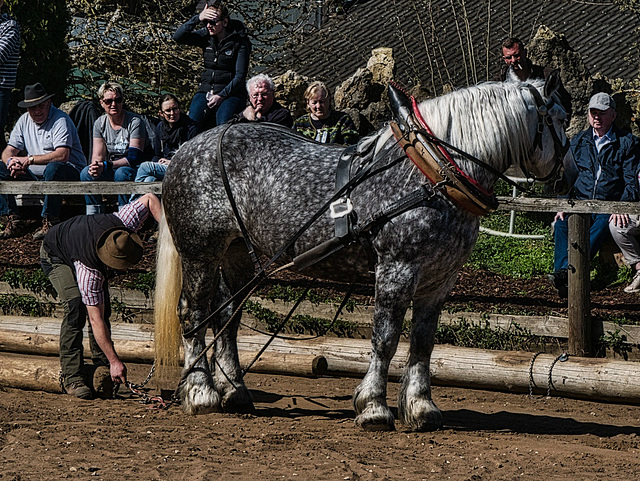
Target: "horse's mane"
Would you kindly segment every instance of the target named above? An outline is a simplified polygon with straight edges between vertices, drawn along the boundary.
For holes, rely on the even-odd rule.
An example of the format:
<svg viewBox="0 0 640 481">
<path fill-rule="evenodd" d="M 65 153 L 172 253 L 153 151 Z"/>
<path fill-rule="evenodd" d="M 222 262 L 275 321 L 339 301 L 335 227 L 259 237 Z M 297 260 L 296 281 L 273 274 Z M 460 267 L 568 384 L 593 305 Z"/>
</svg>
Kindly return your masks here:
<svg viewBox="0 0 640 481">
<path fill-rule="evenodd" d="M 448 94 L 421 102 L 418 107 L 428 125 L 436 136 L 456 146 L 466 152 L 502 170 L 507 167 L 508 160 L 518 165 L 530 152 L 530 127 L 527 116 L 528 110 L 534 106 L 527 104 L 532 95 L 518 83 L 489 82 L 454 91 Z"/>
</svg>

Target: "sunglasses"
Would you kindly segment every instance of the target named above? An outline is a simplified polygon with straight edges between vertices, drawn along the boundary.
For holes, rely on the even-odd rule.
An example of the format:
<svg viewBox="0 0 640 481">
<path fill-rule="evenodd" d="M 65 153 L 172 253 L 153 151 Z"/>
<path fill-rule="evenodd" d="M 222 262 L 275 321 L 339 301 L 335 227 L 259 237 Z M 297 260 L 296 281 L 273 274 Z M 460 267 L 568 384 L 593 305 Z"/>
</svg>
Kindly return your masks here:
<svg viewBox="0 0 640 481">
<path fill-rule="evenodd" d="M 113 103 L 119 104 L 123 102 L 123 98 L 121 97 L 117 97 L 113 99 L 102 99 L 102 102 L 109 106 Z"/>
<path fill-rule="evenodd" d="M 219 23 L 222 21 L 220 20 L 209 20 L 205 23 L 207 23 L 207 25 L 214 27 Z"/>
</svg>

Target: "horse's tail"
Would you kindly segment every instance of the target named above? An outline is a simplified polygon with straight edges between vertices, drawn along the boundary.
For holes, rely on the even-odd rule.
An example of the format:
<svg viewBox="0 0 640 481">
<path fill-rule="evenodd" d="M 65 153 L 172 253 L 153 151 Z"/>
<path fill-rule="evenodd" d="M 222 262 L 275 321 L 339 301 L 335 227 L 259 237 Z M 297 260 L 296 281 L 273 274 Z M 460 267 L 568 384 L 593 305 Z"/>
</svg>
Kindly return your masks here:
<svg viewBox="0 0 640 481">
<path fill-rule="evenodd" d="M 156 285 L 154 299 L 154 324 L 155 363 L 159 378 L 166 374 L 166 368 L 177 367 L 179 363 L 180 347 L 182 342 L 180 322 L 177 313 L 177 308 L 182 286 L 182 268 L 179 254 L 176 249 L 169 229 L 163 209 L 159 227 L 159 233 L 157 247 Z"/>
</svg>

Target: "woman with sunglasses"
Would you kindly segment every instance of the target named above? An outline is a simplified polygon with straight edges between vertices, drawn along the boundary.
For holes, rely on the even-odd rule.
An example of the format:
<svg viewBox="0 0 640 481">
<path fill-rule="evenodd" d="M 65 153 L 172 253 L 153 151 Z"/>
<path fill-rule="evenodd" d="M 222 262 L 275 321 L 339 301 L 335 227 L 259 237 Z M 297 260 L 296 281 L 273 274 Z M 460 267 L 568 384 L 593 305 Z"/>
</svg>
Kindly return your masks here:
<svg viewBox="0 0 640 481">
<path fill-rule="evenodd" d="M 242 21 L 230 19 L 227 7 L 218 0 L 211 0 L 198 15 L 194 16 L 176 30 L 174 40 L 181 44 L 196 46 L 202 48 L 204 60 L 204 70 L 201 74 L 200 85 L 190 104 L 189 115 L 197 124 L 201 132 L 227 121 L 245 108 L 247 96 L 245 82 L 248 70 L 251 45 Z M 205 28 L 195 29 L 200 22 L 205 22 Z"/>
<path fill-rule="evenodd" d="M 82 181 L 114 181 L 119 182 L 134 181 L 139 164 L 143 161 L 143 153 L 147 136 L 144 121 L 136 114 L 124 109 L 124 95 L 122 86 L 114 82 L 104 82 L 98 90 L 98 96 L 105 113 L 95 121 L 93 131 L 93 145 L 90 165 L 84 168 L 79 176 Z M 100 195 L 85 195 L 87 216 L 104 212 L 104 206 Z M 118 196 L 118 203 L 120 207 L 127 204 L 130 196 L 122 194 Z"/>
</svg>

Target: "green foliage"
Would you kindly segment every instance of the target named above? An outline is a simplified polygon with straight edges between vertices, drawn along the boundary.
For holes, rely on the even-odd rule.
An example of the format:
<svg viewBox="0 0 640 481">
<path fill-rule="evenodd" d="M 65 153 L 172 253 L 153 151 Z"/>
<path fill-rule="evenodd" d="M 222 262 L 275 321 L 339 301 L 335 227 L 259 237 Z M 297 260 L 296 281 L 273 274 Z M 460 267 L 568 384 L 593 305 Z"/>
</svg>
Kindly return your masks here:
<svg viewBox="0 0 640 481">
<path fill-rule="evenodd" d="M 21 315 L 33 317 L 39 317 L 50 316 L 53 311 L 53 304 L 39 302 L 34 296 L 18 296 L 10 294 L 6 295 L 0 295 L 0 312 L 5 315 Z"/>
<path fill-rule="evenodd" d="M 65 0 L 40 0 L 30 1 L 6 0 L 5 7 L 20 25 L 22 46 L 16 88 L 12 93 L 11 112 L 11 119 L 16 119 L 20 113 L 17 107 L 17 102 L 23 99 L 23 90 L 25 85 L 41 82 L 48 93 L 56 94 L 52 101 L 57 105 L 65 101 L 65 92 L 71 65 L 66 39 L 70 23 L 70 17 Z"/>
<path fill-rule="evenodd" d="M 628 353 L 632 351 L 633 345 L 626 343 L 627 339 L 627 336 L 621 333 L 620 329 L 617 329 L 613 332 L 608 332 L 599 338 L 599 353 L 601 353 L 608 348 L 612 350 L 617 354 L 621 356 L 626 360 L 628 359 Z"/>
<path fill-rule="evenodd" d="M 310 333 L 314 335 L 328 333 L 332 333 L 340 337 L 354 337 L 357 326 L 350 322 L 339 319 L 331 326 L 332 320 L 314 317 L 306 315 L 293 315 L 283 330 L 283 332 L 287 332 L 300 334 L 305 333 Z M 265 323 L 268 331 L 274 332 L 282 322 L 285 317 L 253 301 L 247 301 L 244 307 L 244 311 L 254 316 L 260 321 Z"/>
<path fill-rule="evenodd" d="M 553 262 L 553 242 L 549 227 L 552 220 L 550 214 L 530 213 L 523 213 L 519 212 L 515 215 L 513 232 L 518 234 L 539 235 L 545 236 L 542 240 L 522 239 L 492 235 L 481 232 L 468 262 L 469 266 L 479 269 L 484 269 L 501 274 L 521 278 L 528 278 L 549 272 Z M 500 211 L 481 219 L 481 226 L 496 231 L 509 232 L 510 213 Z"/>
<path fill-rule="evenodd" d="M 155 273 L 156 272 L 152 271 L 144 273 L 139 273 L 134 280 L 127 280 L 123 282 L 122 286 L 128 289 L 137 290 L 142 292 L 147 298 L 155 287 Z"/>
<path fill-rule="evenodd" d="M 22 269 L 9 269 L 4 272 L 0 280 L 8 283 L 13 289 L 21 287 L 37 293 L 39 292 L 43 292 L 53 289 L 47 277 L 41 269 L 29 273 Z"/>
<path fill-rule="evenodd" d="M 493 350 L 530 350 L 534 348 L 538 350 L 544 345 L 544 338 L 534 335 L 528 330 L 521 327 L 516 323 L 512 323 L 507 330 L 501 328 L 495 329 L 490 328 L 487 321 L 484 326 L 477 324 L 473 324 L 462 318 L 460 322 L 450 325 L 439 325 L 435 333 L 436 344 L 449 344 L 462 347 L 470 347 Z"/>
<path fill-rule="evenodd" d="M 279 299 L 285 302 L 295 302 L 303 293 L 305 289 L 301 287 L 296 287 L 284 284 L 275 283 L 259 290 L 256 294 L 264 299 L 273 300 Z M 305 299 L 316 305 L 323 303 L 328 303 L 336 305 L 342 304 L 342 297 L 337 296 L 333 293 L 327 293 L 321 289 L 309 289 Z M 355 300 L 349 299 L 343 309 L 348 312 L 353 312 L 357 304 Z"/>
</svg>

